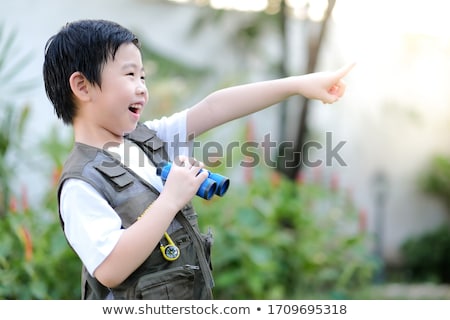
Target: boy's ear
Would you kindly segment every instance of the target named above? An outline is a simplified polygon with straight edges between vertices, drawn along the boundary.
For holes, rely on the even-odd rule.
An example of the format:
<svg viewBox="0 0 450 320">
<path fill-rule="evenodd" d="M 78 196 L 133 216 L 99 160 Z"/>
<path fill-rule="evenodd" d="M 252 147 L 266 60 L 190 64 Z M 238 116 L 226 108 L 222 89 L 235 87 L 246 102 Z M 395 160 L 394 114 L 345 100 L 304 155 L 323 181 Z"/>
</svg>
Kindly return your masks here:
<svg viewBox="0 0 450 320">
<path fill-rule="evenodd" d="M 70 86 L 72 91 L 76 98 L 82 101 L 86 101 L 89 99 L 89 95 L 90 83 L 82 73 L 77 71 L 72 74 L 69 79 Z"/>
</svg>

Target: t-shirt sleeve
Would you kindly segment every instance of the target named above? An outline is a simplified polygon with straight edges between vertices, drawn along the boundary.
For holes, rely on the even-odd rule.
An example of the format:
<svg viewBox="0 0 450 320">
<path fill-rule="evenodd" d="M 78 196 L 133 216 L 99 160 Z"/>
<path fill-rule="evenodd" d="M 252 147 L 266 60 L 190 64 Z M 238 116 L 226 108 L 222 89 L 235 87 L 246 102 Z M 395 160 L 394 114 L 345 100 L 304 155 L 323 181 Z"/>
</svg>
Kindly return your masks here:
<svg viewBox="0 0 450 320">
<path fill-rule="evenodd" d="M 174 114 L 169 117 L 163 117 L 159 119 L 144 122 L 145 125 L 151 129 L 156 131 L 159 138 L 167 143 L 167 149 L 169 157 L 172 160 L 179 155 L 192 156 L 193 152 L 193 141 L 188 139 L 187 134 L 187 109 Z"/>
<path fill-rule="evenodd" d="M 61 216 L 64 223 L 64 231 L 68 241 L 81 260 L 90 274 L 93 276 L 95 270 L 113 250 L 123 232 L 121 228 L 121 221 L 118 215 L 103 197 L 89 184 L 79 179 L 69 179 L 64 184 L 61 193 L 60 204 L 61 202 Z"/>
</svg>

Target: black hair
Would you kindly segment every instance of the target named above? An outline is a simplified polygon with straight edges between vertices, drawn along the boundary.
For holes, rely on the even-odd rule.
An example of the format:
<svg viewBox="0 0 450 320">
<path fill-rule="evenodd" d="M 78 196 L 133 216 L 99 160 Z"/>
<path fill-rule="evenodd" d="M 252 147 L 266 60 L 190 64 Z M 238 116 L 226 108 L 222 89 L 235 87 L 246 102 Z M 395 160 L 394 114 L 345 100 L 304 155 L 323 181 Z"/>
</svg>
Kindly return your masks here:
<svg viewBox="0 0 450 320">
<path fill-rule="evenodd" d="M 137 38 L 132 32 L 118 24 L 110 21 L 102 20 L 81 20 L 68 23 L 56 34 L 51 37 L 47 42 L 45 46 L 45 55 L 43 67 L 43 75 L 46 93 L 49 99 L 52 103 L 57 116 L 66 124 L 72 124 L 76 111 L 76 107 L 73 100 L 73 93 L 70 87 L 69 80 L 70 76 L 75 72 L 80 72 L 85 76 L 88 81 L 101 87 L 101 71 L 105 63 L 110 60 L 113 60 L 118 49 L 122 44 L 129 43 L 133 43 L 140 49 L 140 44 Z"/>
</svg>

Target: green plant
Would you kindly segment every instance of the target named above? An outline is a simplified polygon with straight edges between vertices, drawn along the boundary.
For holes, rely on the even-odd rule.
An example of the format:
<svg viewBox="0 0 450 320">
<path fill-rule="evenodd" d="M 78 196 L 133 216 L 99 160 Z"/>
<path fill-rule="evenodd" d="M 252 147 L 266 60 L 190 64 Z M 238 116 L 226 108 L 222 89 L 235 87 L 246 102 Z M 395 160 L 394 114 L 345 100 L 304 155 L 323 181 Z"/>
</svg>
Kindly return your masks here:
<svg viewBox="0 0 450 320">
<path fill-rule="evenodd" d="M 61 168 L 61 161 L 65 156 L 70 145 L 56 134 L 50 134 L 48 138 L 43 141 L 38 151 L 40 155 L 44 155 L 44 162 L 53 164 L 54 172 L 43 172 L 41 186 L 47 189 L 42 199 L 37 203 L 32 204 L 28 203 L 28 194 L 29 186 L 24 185 L 19 195 L 11 193 L 4 215 L 0 220 L 0 241 L 2 245 L 0 249 L 0 298 L 7 299 L 76 299 L 80 297 L 80 276 L 81 264 L 72 250 L 68 245 L 61 228 L 58 213 L 56 198 L 56 186 L 57 178 Z M 4 183 L 9 184 L 14 180 L 6 179 Z"/>
<path fill-rule="evenodd" d="M 16 40 L 16 33 L 8 33 L 0 25 L 0 80 L 3 84 L 0 90 L 0 178 L 0 299 L 74 299 L 80 296 L 79 280 L 81 267 L 75 255 L 67 244 L 60 226 L 56 201 L 55 178 L 51 175 L 59 173 L 62 160 L 70 144 L 63 140 L 61 136 L 52 132 L 42 145 L 38 146 L 31 152 L 22 148 L 22 142 L 29 117 L 30 108 L 26 105 L 17 105 L 18 97 L 30 91 L 36 81 L 17 78 L 30 55 L 17 55 Z M 23 184 L 17 191 L 18 169 L 26 166 L 42 174 L 39 186 Z M 45 191 L 42 199 L 32 203 L 28 202 L 29 190 L 32 194 L 36 190 Z M 54 172 L 50 172 L 45 168 L 41 168 L 40 163 L 49 164 L 55 168 Z"/>
<path fill-rule="evenodd" d="M 208 201 L 195 199 L 200 216 L 201 226 L 212 226 L 215 237 L 212 256 L 216 283 L 215 294 L 218 299 L 292 299 L 323 298 L 345 298 L 349 292 L 370 283 L 377 265 L 369 250 L 369 239 L 366 234 L 358 232 L 357 222 L 358 218 L 357 211 L 347 196 L 337 191 L 315 184 L 296 183 L 262 167 L 253 170 L 253 180 L 244 185 L 233 185 L 223 199 L 217 199 Z"/>
<path fill-rule="evenodd" d="M 32 208 L 28 207 L 16 208 L 12 206 L 4 219 L 0 219 L 0 240 L 2 244 L 0 251 L 0 298 L 5 299 L 77 299 L 80 295 L 79 282 L 80 266 L 77 259 L 68 247 L 58 221 L 55 217 L 55 211 L 49 209 L 54 206 L 48 202 L 49 207 L 43 206 Z"/>
<path fill-rule="evenodd" d="M 23 77 L 19 77 L 30 59 L 32 52 L 26 52 L 22 50 L 18 50 L 17 39 L 17 33 L 14 31 L 8 31 L 6 27 L 0 22 L 0 82 L 3 84 L 0 87 L 0 104 L 2 104 L 6 101 L 14 101 L 17 97 L 29 92 L 36 87 L 36 79 L 31 78 L 27 75 Z"/>
<path fill-rule="evenodd" d="M 401 248 L 401 252 L 404 260 L 403 267 L 406 271 L 407 277 L 413 282 L 426 281 L 437 283 L 450 283 L 450 230 L 449 226 L 445 225 L 423 234 L 419 236 L 413 237 L 404 242 Z"/>
<path fill-rule="evenodd" d="M 403 263 L 402 267 L 406 270 L 407 279 L 415 282 L 420 281 L 428 281 L 442 283 L 450 283 L 450 227 L 447 223 L 432 230 L 420 235 L 409 238 L 401 245 L 401 252 L 403 259 Z M 431 158 L 430 164 L 421 174 L 418 181 L 420 188 L 427 194 L 434 196 L 445 204 L 450 218 L 450 157 L 442 154 L 437 154 Z"/>
<path fill-rule="evenodd" d="M 6 104 L 2 106 L 2 114 L 0 117 L 0 219 L 5 216 L 9 204 L 9 200 L 11 191 L 10 180 L 14 177 L 15 167 L 14 159 L 17 158 L 18 149 L 23 135 L 24 129 L 29 113 L 29 107 L 20 108 L 17 112 L 17 108 L 10 104 Z"/>
<path fill-rule="evenodd" d="M 4 26 L 0 23 L 0 82 L 3 84 L 0 87 L 0 107 L 1 111 L 0 116 L 0 219 L 4 216 L 9 205 L 9 200 L 11 191 L 11 187 L 8 181 L 14 176 L 15 168 L 15 160 L 24 132 L 25 123 L 29 115 L 29 106 L 17 106 L 15 102 L 20 93 L 27 92 L 33 87 L 34 83 L 30 80 L 19 79 L 18 75 L 29 57 L 27 54 L 23 55 L 18 55 L 15 47 L 17 37 L 15 32 L 8 32 Z"/>
<path fill-rule="evenodd" d="M 174 112 L 179 111 L 176 106 L 185 105 L 188 96 L 192 97 L 192 92 L 197 92 L 201 91 L 199 88 L 201 84 L 210 83 L 206 79 L 211 76 L 211 71 L 206 68 L 193 67 L 174 58 L 169 57 L 162 54 L 149 45 L 143 43 L 141 48 L 143 57 L 143 62 L 145 67 L 147 83 L 149 90 L 152 94 L 147 106 L 144 110 L 143 119 L 151 119 L 169 115 Z"/>
<path fill-rule="evenodd" d="M 435 155 L 431 160 L 429 166 L 422 174 L 419 179 L 419 183 L 422 189 L 427 193 L 435 196 L 439 198 L 447 207 L 450 216 L 450 157 L 443 155 Z"/>
</svg>

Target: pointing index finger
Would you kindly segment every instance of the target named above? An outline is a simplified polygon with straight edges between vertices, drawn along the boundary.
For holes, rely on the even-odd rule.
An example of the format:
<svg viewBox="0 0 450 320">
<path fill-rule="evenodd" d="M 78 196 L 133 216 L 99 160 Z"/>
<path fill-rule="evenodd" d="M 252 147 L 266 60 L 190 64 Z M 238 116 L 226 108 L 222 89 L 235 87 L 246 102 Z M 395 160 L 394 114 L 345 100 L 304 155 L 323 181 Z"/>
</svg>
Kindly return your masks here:
<svg viewBox="0 0 450 320">
<path fill-rule="evenodd" d="M 346 76 L 356 64 L 356 62 L 355 62 L 348 64 L 344 66 L 337 70 L 337 73 L 340 78 L 342 78 Z"/>
</svg>

